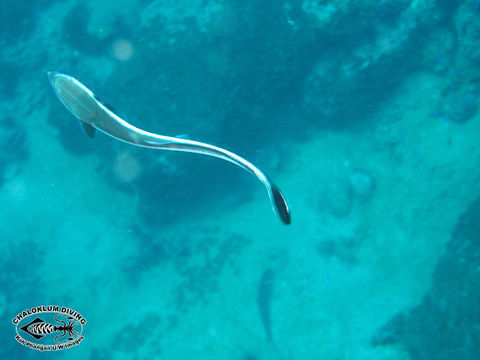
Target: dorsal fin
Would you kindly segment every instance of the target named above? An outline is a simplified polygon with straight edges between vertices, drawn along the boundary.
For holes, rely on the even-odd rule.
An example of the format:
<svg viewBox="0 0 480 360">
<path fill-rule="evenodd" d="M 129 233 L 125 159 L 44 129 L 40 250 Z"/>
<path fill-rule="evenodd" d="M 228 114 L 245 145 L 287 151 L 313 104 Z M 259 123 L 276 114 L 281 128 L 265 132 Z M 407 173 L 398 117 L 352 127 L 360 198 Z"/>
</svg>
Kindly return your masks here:
<svg viewBox="0 0 480 360">
<path fill-rule="evenodd" d="M 95 127 L 88 123 L 84 121 L 80 120 L 80 122 L 85 133 L 89 138 L 94 138 L 95 132 L 96 131 Z"/>
</svg>

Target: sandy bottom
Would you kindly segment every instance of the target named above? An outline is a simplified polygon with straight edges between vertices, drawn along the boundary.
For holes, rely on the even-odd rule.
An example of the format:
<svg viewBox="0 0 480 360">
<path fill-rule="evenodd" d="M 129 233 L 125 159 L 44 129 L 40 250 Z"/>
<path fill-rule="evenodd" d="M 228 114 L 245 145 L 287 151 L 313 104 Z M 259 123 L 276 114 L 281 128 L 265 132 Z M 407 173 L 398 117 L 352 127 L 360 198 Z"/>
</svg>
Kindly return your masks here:
<svg viewBox="0 0 480 360">
<path fill-rule="evenodd" d="M 479 149 L 480 116 L 464 124 L 450 123 L 432 115 L 432 106 L 440 96 L 442 79 L 421 73 L 407 81 L 377 115 L 379 126 L 348 133 L 317 132 L 309 141 L 289 144 L 288 157 L 277 174 L 269 172 L 288 197 L 293 213 L 292 226 L 284 227 L 272 213 L 263 189 L 259 186 L 253 201 L 227 212 L 206 208 L 207 215 L 197 223 L 190 221 L 166 228 L 146 229 L 154 243 L 165 244 L 165 258 L 144 269 L 129 268 L 129 261 L 143 251 L 136 232 L 136 197 L 113 190 L 98 171 L 99 160 L 94 156 L 74 157 L 65 153 L 56 139 L 56 131 L 47 124 L 46 112 L 23 110 L 31 157 L 24 167 L 10 170 L 10 177 L 0 190 L 1 216 L 10 226 L 2 232 L 12 241 L 32 241 L 46 249 L 43 265 L 37 271 L 41 280 L 41 299 L 12 299 L 18 308 L 63 301 L 86 317 L 85 338 L 81 345 L 62 354 L 69 359 L 96 359 L 107 353 L 114 359 L 151 358 L 166 359 L 408 359 L 400 347 L 372 347 L 370 341 L 374 332 L 395 314 L 418 303 L 430 285 L 432 273 L 459 215 L 480 191 Z M 269 268 L 275 273 L 275 289 L 272 301 L 272 323 L 273 343 L 267 343 L 256 303 L 258 281 L 263 271 Z M 341 202 L 345 185 L 358 168 L 374 179 L 374 191 L 366 199 L 353 195 L 348 213 L 340 215 L 332 202 L 336 191 Z M 191 252 L 181 259 L 185 249 Z"/>
</svg>

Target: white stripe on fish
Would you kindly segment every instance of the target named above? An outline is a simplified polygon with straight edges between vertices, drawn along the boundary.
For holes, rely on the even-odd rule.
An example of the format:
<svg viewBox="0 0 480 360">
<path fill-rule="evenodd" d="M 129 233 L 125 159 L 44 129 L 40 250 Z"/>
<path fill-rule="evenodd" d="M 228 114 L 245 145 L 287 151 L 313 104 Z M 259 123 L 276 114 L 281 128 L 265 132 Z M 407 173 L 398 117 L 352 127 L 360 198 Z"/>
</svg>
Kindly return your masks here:
<svg viewBox="0 0 480 360">
<path fill-rule="evenodd" d="M 197 153 L 215 157 L 228 161 L 246 170 L 254 175 L 265 185 L 274 211 L 285 224 L 290 224 L 291 220 L 290 210 L 283 194 L 260 169 L 241 157 L 227 150 L 208 144 L 179 137 L 172 137 L 155 134 L 140 129 L 130 124 L 115 114 L 109 107 L 105 105 L 85 86 L 76 79 L 68 75 L 57 72 L 48 72 L 48 78 L 58 98 L 73 115 L 79 119 L 87 135 L 93 138 L 96 128 L 110 136 L 133 145 L 159 149 Z"/>
</svg>

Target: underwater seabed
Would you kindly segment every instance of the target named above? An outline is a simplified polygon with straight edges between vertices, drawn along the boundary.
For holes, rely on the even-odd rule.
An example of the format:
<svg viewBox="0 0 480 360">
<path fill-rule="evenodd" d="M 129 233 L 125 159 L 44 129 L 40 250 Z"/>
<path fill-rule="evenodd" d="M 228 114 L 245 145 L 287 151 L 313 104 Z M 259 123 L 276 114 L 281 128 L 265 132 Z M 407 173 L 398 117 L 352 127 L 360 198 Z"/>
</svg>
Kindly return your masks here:
<svg viewBox="0 0 480 360">
<path fill-rule="evenodd" d="M 437 360 L 453 353 L 456 360 L 473 359 L 477 349 L 478 252 L 473 245 L 478 234 L 478 213 L 480 190 L 480 120 L 478 95 L 480 87 L 479 1 L 422 0 L 343 1 L 291 0 L 284 2 L 223 0 L 23 1 L 0 1 L 0 112 L 0 270 L 0 359 L 36 359 L 45 356 L 16 343 L 12 317 L 27 307 L 53 304 L 74 309 L 87 318 L 81 345 L 55 354 L 56 358 L 89 360 L 160 359 L 308 360 L 321 359 Z M 216 160 L 130 147 L 100 134 L 93 140 L 85 137 L 75 120 L 57 101 L 45 75 L 49 69 L 65 71 L 82 80 L 132 124 L 167 135 L 185 134 L 238 152 L 266 171 L 285 194 L 292 209 L 292 225 L 284 227 L 272 212 L 264 188 L 242 170 Z M 437 328 L 447 329 L 436 338 Z"/>
<path fill-rule="evenodd" d="M 444 249 L 457 220 L 472 198 L 480 193 L 478 161 L 480 155 L 477 143 L 480 130 L 480 116 L 461 125 L 431 115 L 431 101 L 439 96 L 442 80 L 432 75 L 419 74 L 406 80 L 395 96 L 376 115 L 385 121 L 379 126 L 355 132 L 320 131 L 308 141 L 293 145 L 280 173 L 274 175 L 290 201 L 293 215 L 291 227 L 282 226 L 271 212 L 262 189 L 258 186 L 253 199 L 229 211 L 206 207 L 204 217 L 157 228 L 139 229 L 134 194 L 121 192 L 111 187 L 97 170 L 99 159 L 92 155 L 75 157 L 64 152 L 55 138 L 55 133 L 38 112 L 24 114 L 26 128 L 36 123 L 35 131 L 28 132 L 29 159 L 20 171 L 5 181 L 1 189 L 2 217 L 10 225 L 1 232 L 11 243 L 2 245 L 19 254 L 24 254 L 14 244 L 28 244 L 35 252 L 17 260 L 34 263 L 37 268 L 29 276 L 39 289 L 37 296 L 52 304 L 61 300 L 86 316 L 85 342 L 57 356 L 72 359 L 178 358 L 239 359 L 408 359 L 401 346 L 372 346 L 372 336 L 394 315 L 419 303 L 431 284 L 432 272 Z M 258 307 L 259 280 L 267 268 L 274 274 L 274 286 L 270 301 L 272 343 L 268 342 Z M 5 293 L 4 319 L 25 305 L 25 293 Z M 390 121 L 391 113 L 391 108 L 401 112 L 401 121 Z"/>
</svg>

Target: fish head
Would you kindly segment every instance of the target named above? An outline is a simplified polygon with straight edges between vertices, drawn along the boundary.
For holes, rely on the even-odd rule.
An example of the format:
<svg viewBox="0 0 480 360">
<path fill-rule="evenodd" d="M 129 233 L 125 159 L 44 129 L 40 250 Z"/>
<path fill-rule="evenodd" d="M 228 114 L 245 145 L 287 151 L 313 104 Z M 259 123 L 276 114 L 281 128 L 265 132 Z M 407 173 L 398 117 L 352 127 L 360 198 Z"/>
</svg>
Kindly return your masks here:
<svg viewBox="0 0 480 360">
<path fill-rule="evenodd" d="M 83 122 L 93 125 L 96 117 L 96 114 L 99 110 L 98 102 L 96 101 L 93 93 L 75 78 L 59 72 L 51 71 L 46 74 L 57 96 L 64 106 L 78 119 Z"/>
</svg>

